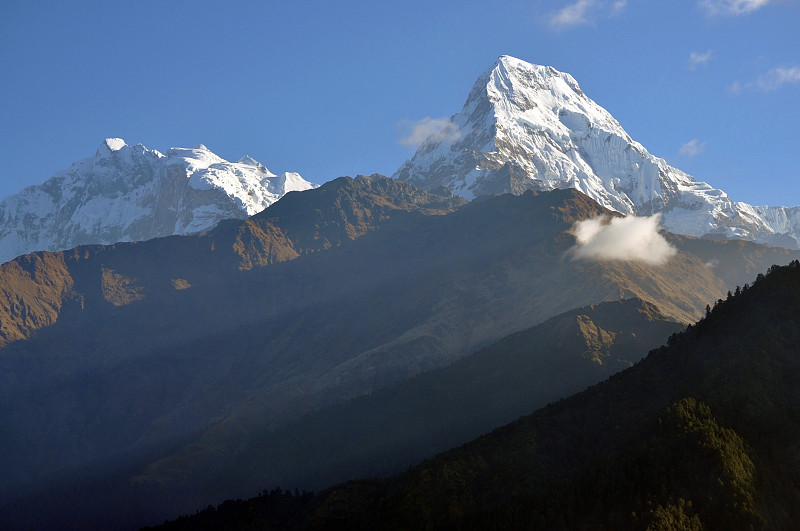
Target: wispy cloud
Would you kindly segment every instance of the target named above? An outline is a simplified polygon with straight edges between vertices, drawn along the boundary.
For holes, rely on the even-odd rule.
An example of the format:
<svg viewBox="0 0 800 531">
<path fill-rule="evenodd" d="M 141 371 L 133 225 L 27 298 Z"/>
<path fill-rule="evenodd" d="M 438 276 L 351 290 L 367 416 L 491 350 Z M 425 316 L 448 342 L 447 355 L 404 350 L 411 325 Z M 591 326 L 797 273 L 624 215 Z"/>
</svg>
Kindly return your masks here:
<svg viewBox="0 0 800 531">
<path fill-rule="evenodd" d="M 596 0 L 579 0 L 576 2 L 566 6 L 552 15 L 550 19 L 550 25 L 555 28 L 560 29 L 564 29 L 581 25 L 589 24 L 588 12 L 597 4 Z"/>
<path fill-rule="evenodd" d="M 777 90 L 785 85 L 790 84 L 800 83 L 800 66 L 794 66 L 792 67 L 781 67 L 775 68 L 759 76 L 755 81 L 747 83 L 743 83 L 736 81 L 730 85 L 729 91 L 733 93 L 738 93 L 748 89 L 758 90 L 764 92 L 771 92 Z"/>
<path fill-rule="evenodd" d="M 622 218 L 605 218 L 601 217 L 577 222 L 572 229 L 572 233 L 578 242 L 569 252 L 573 260 L 606 260 L 639 261 L 654 265 L 659 265 L 664 263 L 678 252 L 658 231 L 660 224 L 661 214 L 648 217 L 629 216 Z"/>
<path fill-rule="evenodd" d="M 736 16 L 748 14 L 766 6 L 775 0 L 700 0 L 699 5 L 709 16 Z"/>
<path fill-rule="evenodd" d="M 689 58 L 688 62 L 688 66 L 689 70 L 695 70 L 702 66 L 707 64 L 711 58 L 712 54 L 711 49 L 703 53 L 697 52 L 691 52 Z"/>
<path fill-rule="evenodd" d="M 800 83 L 800 67 L 795 66 L 787 68 L 776 68 L 760 76 L 754 85 L 759 89 L 766 92 L 776 90 L 785 84 Z"/>
<path fill-rule="evenodd" d="M 728 88 L 728 91 L 733 94 L 737 94 L 741 92 L 744 88 L 742 84 L 738 81 L 734 81 Z"/>
<path fill-rule="evenodd" d="M 416 122 L 407 120 L 400 122 L 400 127 L 408 133 L 397 141 L 402 145 L 415 147 L 426 141 L 430 143 L 437 143 L 445 141 L 453 142 L 459 139 L 461 135 L 459 127 L 446 117 L 438 118 L 426 117 Z"/>
<path fill-rule="evenodd" d="M 679 154 L 686 157 L 691 158 L 696 156 L 704 152 L 706 148 L 706 142 L 702 142 L 697 139 L 692 139 L 681 146 L 679 150 Z"/>
<path fill-rule="evenodd" d="M 614 2 L 613 3 L 611 7 L 612 14 L 615 14 L 620 12 L 626 8 L 627 4 L 627 0 L 618 0 Z"/>
<path fill-rule="evenodd" d="M 578 26 L 594 24 L 596 18 L 601 17 L 608 17 L 620 14 L 624 11 L 628 4 L 628 0 L 577 0 L 552 13 L 549 18 L 549 25 L 553 28 L 559 30 L 564 30 Z"/>
</svg>

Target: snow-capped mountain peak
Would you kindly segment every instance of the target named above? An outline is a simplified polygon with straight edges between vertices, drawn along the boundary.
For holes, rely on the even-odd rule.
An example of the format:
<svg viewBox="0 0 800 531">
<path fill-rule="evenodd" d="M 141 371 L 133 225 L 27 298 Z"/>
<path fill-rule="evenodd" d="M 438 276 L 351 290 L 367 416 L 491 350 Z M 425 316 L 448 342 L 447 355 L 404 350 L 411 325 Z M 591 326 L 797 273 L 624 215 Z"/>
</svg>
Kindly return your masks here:
<svg viewBox="0 0 800 531">
<path fill-rule="evenodd" d="M 189 169 L 194 170 L 205 169 L 214 164 L 226 163 L 226 161 L 209 150 L 206 146 L 200 144 L 192 148 L 185 148 L 173 147 L 168 150 L 166 154 L 168 160 L 167 164 L 183 164 Z"/>
<path fill-rule="evenodd" d="M 100 147 L 105 146 L 109 150 L 113 152 L 118 151 L 127 146 L 124 140 L 119 138 L 107 138 Z"/>
<path fill-rule="evenodd" d="M 495 114 L 497 119 L 508 123 L 522 119 L 525 123 L 541 127 L 546 127 L 567 136 L 573 131 L 579 133 L 586 132 L 594 126 L 600 126 L 621 136 L 630 139 L 619 123 L 608 112 L 586 96 L 575 79 L 570 74 L 560 72 L 551 66 L 533 65 L 509 56 L 501 56 L 493 68 L 488 71 L 489 81 L 486 85 L 486 91 L 490 101 L 495 104 Z"/>
<path fill-rule="evenodd" d="M 263 172 L 270 173 L 263 164 L 260 163 L 248 155 L 245 155 L 236 162 L 244 165 L 253 166 L 259 168 Z"/>
<path fill-rule="evenodd" d="M 576 188 L 605 206 L 624 214 L 648 215 L 662 212 L 666 229 L 681 234 L 749 239 L 791 247 L 800 247 L 800 208 L 758 207 L 732 202 L 724 192 L 694 178 L 654 156 L 630 137 L 611 114 L 587 96 L 573 77 L 552 67 L 536 65 L 504 55 L 478 78 L 460 112 L 452 116 L 449 128 L 459 134 L 433 136 L 421 144 L 414 156 L 399 168 L 393 176 L 427 189 L 444 186 L 469 199 L 482 195 L 511 192 L 520 193 L 527 189 L 548 190 L 560 188 Z"/>
<path fill-rule="evenodd" d="M 32 186 L 0 202 L 0 262 L 32 251 L 68 249 L 81 244 L 142 240 L 175 234 L 188 234 L 210 229 L 222 219 L 235 218 L 242 219 L 259 212 L 290 191 L 316 187 L 296 174 L 273 175 L 263 164 L 247 156 L 234 163 L 228 162 L 201 144 L 192 148 L 171 148 L 164 154 L 139 144 L 129 145 L 121 138 L 109 138 L 102 141 L 94 156 L 73 163 L 69 169 L 59 172 L 40 186 Z"/>
</svg>

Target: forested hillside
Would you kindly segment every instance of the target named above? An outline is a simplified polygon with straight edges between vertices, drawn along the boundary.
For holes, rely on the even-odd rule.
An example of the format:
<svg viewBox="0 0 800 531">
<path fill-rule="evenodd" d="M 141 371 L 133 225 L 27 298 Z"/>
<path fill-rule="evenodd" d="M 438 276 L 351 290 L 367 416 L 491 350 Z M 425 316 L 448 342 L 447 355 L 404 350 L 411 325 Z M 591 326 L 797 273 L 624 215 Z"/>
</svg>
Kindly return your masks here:
<svg viewBox="0 0 800 531">
<path fill-rule="evenodd" d="M 245 502 L 230 502 L 169 524 L 168 529 L 200 528 L 213 522 L 241 529 L 273 525 L 277 528 L 422 529 L 795 529 L 800 514 L 800 329 L 800 262 L 774 268 L 708 309 L 706 317 L 649 354 L 642 362 L 579 394 L 550 405 L 459 448 L 446 452 L 390 480 L 356 480 L 315 494 L 266 491 L 261 497 Z"/>
</svg>

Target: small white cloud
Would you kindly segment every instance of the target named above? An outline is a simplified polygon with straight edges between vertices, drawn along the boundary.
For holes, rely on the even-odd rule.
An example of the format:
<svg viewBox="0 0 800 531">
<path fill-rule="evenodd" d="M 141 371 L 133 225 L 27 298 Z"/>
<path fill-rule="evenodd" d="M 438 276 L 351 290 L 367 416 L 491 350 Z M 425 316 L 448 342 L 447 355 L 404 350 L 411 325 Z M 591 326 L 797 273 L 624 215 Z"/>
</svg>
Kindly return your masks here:
<svg viewBox="0 0 800 531">
<path fill-rule="evenodd" d="M 752 89 L 759 90 L 763 92 L 772 92 L 787 84 L 800 83 L 800 67 L 795 66 L 786 68 L 782 67 L 773 69 L 759 76 L 757 80 L 753 82 L 743 84 L 738 81 L 736 81 L 729 86 L 729 93 L 737 94 L 746 89 Z"/>
<path fill-rule="evenodd" d="M 689 58 L 688 62 L 688 66 L 689 70 L 695 70 L 704 65 L 708 63 L 711 58 L 711 52 L 710 50 L 703 53 L 697 52 L 691 52 Z"/>
<path fill-rule="evenodd" d="M 800 67 L 794 67 L 786 68 L 776 68 L 760 76 L 755 83 L 756 87 L 761 90 L 767 92 L 776 90 L 785 84 L 796 83 L 800 82 Z"/>
<path fill-rule="evenodd" d="M 594 22 L 592 15 L 609 17 L 617 15 L 624 11 L 628 4 L 628 0 L 578 0 L 557 11 L 550 16 L 549 22 L 550 26 L 558 30 L 571 28 L 577 26 L 593 24 Z"/>
<path fill-rule="evenodd" d="M 657 214 L 649 217 L 628 216 L 623 218 L 597 218 L 576 222 L 571 231 L 578 242 L 569 252 L 573 259 L 638 261 L 654 265 L 662 265 L 676 254 L 677 250 L 658 232 L 661 216 Z"/>
<path fill-rule="evenodd" d="M 696 156 L 704 152 L 706 147 L 706 142 L 702 142 L 697 139 L 693 139 L 683 144 L 679 149 L 679 154 L 683 156 L 691 158 Z"/>
<path fill-rule="evenodd" d="M 401 127 L 409 132 L 408 134 L 398 140 L 399 144 L 407 146 L 418 146 L 424 142 L 433 143 L 438 143 L 446 141 L 453 142 L 459 139 L 461 135 L 459 127 L 448 118 L 434 118 L 426 117 L 418 121 L 414 122 L 407 120 L 400 123 Z"/>
<path fill-rule="evenodd" d="M 699 3 L 700 7 L 710 16 L 737 16 L 747 14 L 755 11 L 773 2 L 773 0 L 701 0 Z"/>
<path fill-rule="evenodd" d="M 597 0 L 579 0 L 576 2 L 566 6 L 551 16 L 550 21 L 550 25 L 558 29 L 562 29 L 582 25 L 589 24 L 590 20 L 587 17 L 588 11 L 595 6 Z"/>
</svg>

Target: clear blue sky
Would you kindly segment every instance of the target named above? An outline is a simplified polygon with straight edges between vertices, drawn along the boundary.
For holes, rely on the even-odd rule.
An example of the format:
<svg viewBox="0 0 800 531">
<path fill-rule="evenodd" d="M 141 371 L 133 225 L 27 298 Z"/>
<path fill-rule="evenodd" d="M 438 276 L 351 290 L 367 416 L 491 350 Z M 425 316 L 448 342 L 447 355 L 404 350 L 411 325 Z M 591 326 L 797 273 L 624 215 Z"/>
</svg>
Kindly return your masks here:
<svg viewBox="0 0 800 531">
<path fill-rule="evenodd" d="M 91 156 L 105 137 L 119 137 L 160 151 L 202 143 L 229 161 L 249 154 L 275 172 L 296 171 L 317 184 L 342 175 L 393 173 L 415 150 L 398 142 L 418 119 L 447 117 L 459 111 L 475 79 L 502 53 L 571 73 L 589 96 L 611 112 L 629 133 L 650 151 L 700 179 L 726 191 L 735 200 L 759 204 L 800 205 L 800 171 L 796 162 L 800 144 L 800 0 L 589 0 L 341 2 L 319 1 L 75 1 L 0 0 L 0 198 L 42 181 L 79 159 Z"/>
</svg>

